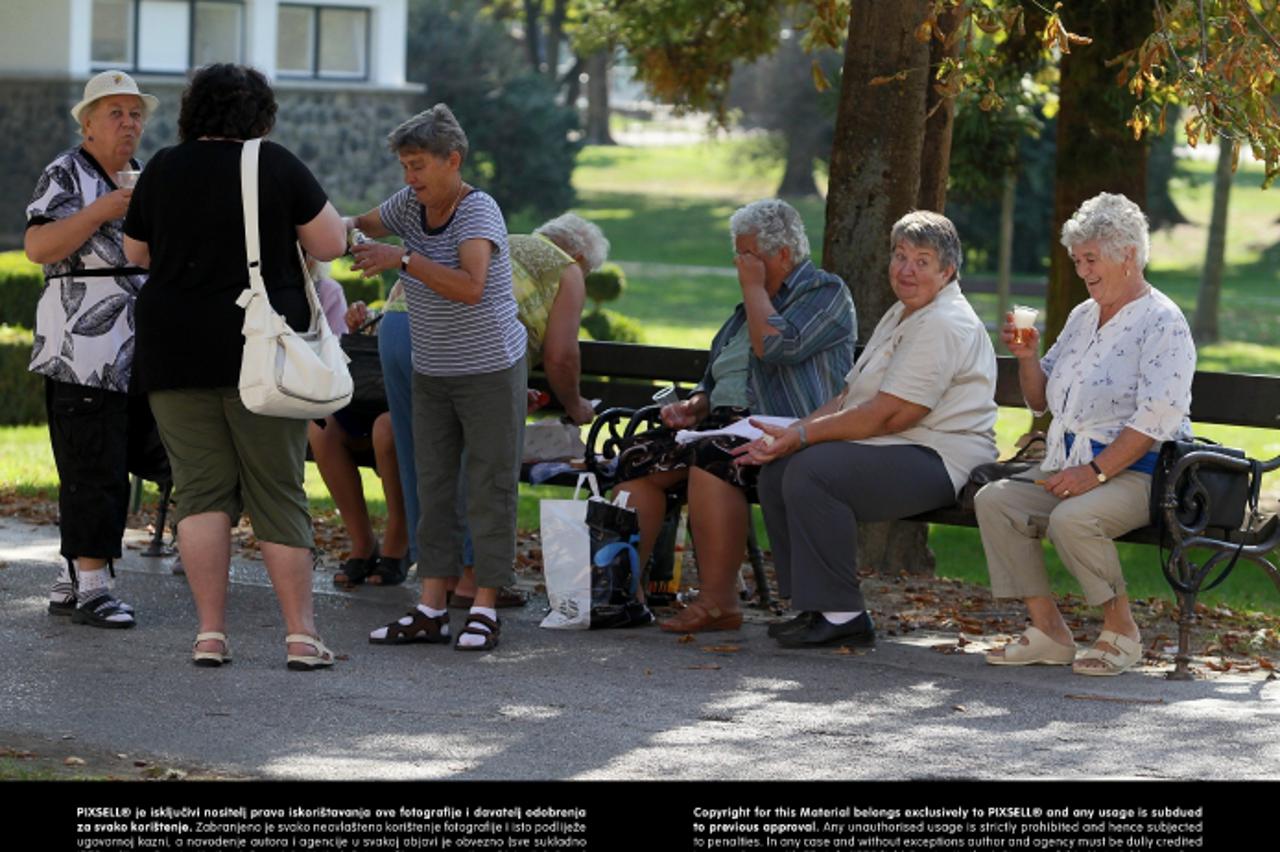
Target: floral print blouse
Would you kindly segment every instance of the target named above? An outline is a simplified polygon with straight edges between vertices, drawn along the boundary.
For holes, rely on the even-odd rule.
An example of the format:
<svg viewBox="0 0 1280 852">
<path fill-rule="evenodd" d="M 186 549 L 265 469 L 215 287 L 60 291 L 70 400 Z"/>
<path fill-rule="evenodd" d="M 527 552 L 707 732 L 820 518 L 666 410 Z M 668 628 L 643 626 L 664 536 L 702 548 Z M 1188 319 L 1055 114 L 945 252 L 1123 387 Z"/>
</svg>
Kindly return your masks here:
<svg viewBox="0 0 1280 852">
<path fill-rule="evenodd" d="M 1153 438 L 1157 442 L 1190 437 L 1191 386 L 1196 366 L 1196 352 L 1189 326 L 1180 309 L 1165 295 L 1151 287 L 1145 295 L 1127 304 L 1103 326 L 1099 327 L 1100 306 L 1091 298 L 1074 308 L 1057 340 L 1040 362 L 1048 380 L 1045 394 L 1053 420 L 1048 434 L 1044 469 L 1051 470 L 1088 463 L 1093 457 L 1092 440 L 1105 445 L 1114 441 L 1126 427 Z M 1065 439 L 1066 431 L 1086 440 L 1074 440 L 1068 454 Z"/>
</svg>

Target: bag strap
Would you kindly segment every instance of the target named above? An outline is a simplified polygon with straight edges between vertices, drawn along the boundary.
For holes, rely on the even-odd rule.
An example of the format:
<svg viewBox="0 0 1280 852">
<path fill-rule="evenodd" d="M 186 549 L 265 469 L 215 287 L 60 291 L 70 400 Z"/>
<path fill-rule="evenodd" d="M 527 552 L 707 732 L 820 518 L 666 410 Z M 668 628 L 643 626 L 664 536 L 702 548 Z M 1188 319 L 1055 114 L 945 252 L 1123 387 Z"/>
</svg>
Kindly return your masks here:
<svg viewBox="0 0 1280 852">
<path fill-rule="evenodd" d="M 572 499 L 578 500 L 581 489 L 585 481 L 589 485 L 592 495 L 597 498 L 601 497 L 597 480 L 594 474 L 589 472 L 585 473 L 580 473 L 577 478 L 577 482 Z"/>
<path fill-rule="evenodd" d="M 246 254 L 250 287 L 255 293 L 264 297 L 267 295 L 261 272 L 261 258 L 258 216 L 258 176 L 259 154 L 261 138 L 245 140 L 242 145 L 241 164 L 241 188 Z"/>
<path fill-rule="evenodd" d="M 253 294 L 269 300 L 261 270 L 261 255 L 259 221 L 259 163 L 262 138 L 254 138 L 242 142 L 241 167 L 241 189 L 246 251 L 250 290 Z M 327 336 L 332 333 L 323 317 L 323 311 L 300 244 L 295 243 L 306 295 L 310 308 L 311 317 L 307 334 Z M 248 305 L 248 297 L 243 294 L 238 301 L 242 308 Z"/>
</svg>

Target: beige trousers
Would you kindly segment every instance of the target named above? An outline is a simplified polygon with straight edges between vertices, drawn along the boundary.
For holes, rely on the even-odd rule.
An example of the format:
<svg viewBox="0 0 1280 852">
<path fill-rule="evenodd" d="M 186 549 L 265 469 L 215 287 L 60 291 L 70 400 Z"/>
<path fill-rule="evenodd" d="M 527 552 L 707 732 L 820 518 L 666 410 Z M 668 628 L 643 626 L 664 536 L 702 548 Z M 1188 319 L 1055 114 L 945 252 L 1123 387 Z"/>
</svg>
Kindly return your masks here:
<svg viewBox="0 0 1280 852">
<path fill-rule="evenodd" d="M 1035 596 L 1052 596 L 1040 540 L 1047 535 L 1065 566 L 1080 583 L 1087 603 L 1096 606 L 1126 592 L 1119 558 L 1113 539 L 1149 522 L 1150 475 L 1127 470 L 1082 495 L 1061 499 L 1029 481 L 1003 480 L 986 485 L 976 496 L 975 509 L 987 561 L 993 595 L 998 598 L 1025 598 Z M 1030 480 L 1045 479 L 1049 474 L 1037 467 L 1020 476 Z"/>
</svg>

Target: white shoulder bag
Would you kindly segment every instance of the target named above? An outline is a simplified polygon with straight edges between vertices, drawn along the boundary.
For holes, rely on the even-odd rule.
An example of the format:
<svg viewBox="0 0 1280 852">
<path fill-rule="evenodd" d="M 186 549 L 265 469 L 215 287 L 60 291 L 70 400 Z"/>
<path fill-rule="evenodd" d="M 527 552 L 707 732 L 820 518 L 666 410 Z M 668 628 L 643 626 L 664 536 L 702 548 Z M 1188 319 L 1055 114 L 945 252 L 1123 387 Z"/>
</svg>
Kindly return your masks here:
<svg viewBox="0 0 1280 852">
<path fill-rule="evenodd" d="M 258 220 L 258 167 L 261 138 L 244 141 L 241 162 L 241 184 L 250 288 L 242 292 L 236 301 L 246 312 L 242 331 L 245 339 L 239 382 L 240 399 L 249 411 L 268 416 L 302 419 L 322 418 L 346 406 L 353 395 L 353 382 L 347 366 L 349 360 L 326 322 L 299 246 L 298 251 L 311 318 L 307 332 L 296 333 L 270 303 L 262 275 Z"/>
</svg>

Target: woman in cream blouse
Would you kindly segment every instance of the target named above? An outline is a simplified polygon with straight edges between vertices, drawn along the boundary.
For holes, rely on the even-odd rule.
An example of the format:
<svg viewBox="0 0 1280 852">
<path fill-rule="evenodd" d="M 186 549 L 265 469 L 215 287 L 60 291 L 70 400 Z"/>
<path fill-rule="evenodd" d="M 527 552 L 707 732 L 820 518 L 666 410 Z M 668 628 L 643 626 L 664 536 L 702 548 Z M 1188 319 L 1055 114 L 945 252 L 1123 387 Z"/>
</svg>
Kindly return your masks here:
<svg viewBox="0 0 1280 852">
<path fill-rule="evenodd" d="M 988 485 L 976 496 L 976 511 L 989 566 L 994 596 L 1024 599 L 1032 625 L 1011 644 L 986 656 L 993 665 L 1071 664 L 1078 675 L 1118 675 L 1142 658 L 1138 629 L 1132 617 L 1114 538 L 1148 522 L 1151 481 L 1159 442 L 1190 436 L 1189 411 L 1196 356 L 1189 327 L 1179 308 L 1144 279 L 1149 247 L 1148 222 L 1138 205 L 1121 195 L 1103 193 L 1085 202 L 1063 228 L 1062 239 L 1092 297 L 1073 309 L 1058 339 L 1043 358 L 1037 359 L 1039 338 L 1034 332 L 1026 342 L 1016 343 L 1010 322 L 1003 328 L 1002 339 L 1018 360 L 1022 393 L 1034 413 L 1052 412 L 1044 462 L 1024 476 L 1042 483 L 1007 480 Z M 1103 607 L 1103 628 L 1094 646 L 1077 657 L 1073 637 L 1054 602 L 1045 570 L 1040 538 L 1047 536 L 1083 590 L 1088 604 Z"/>
</svg>

